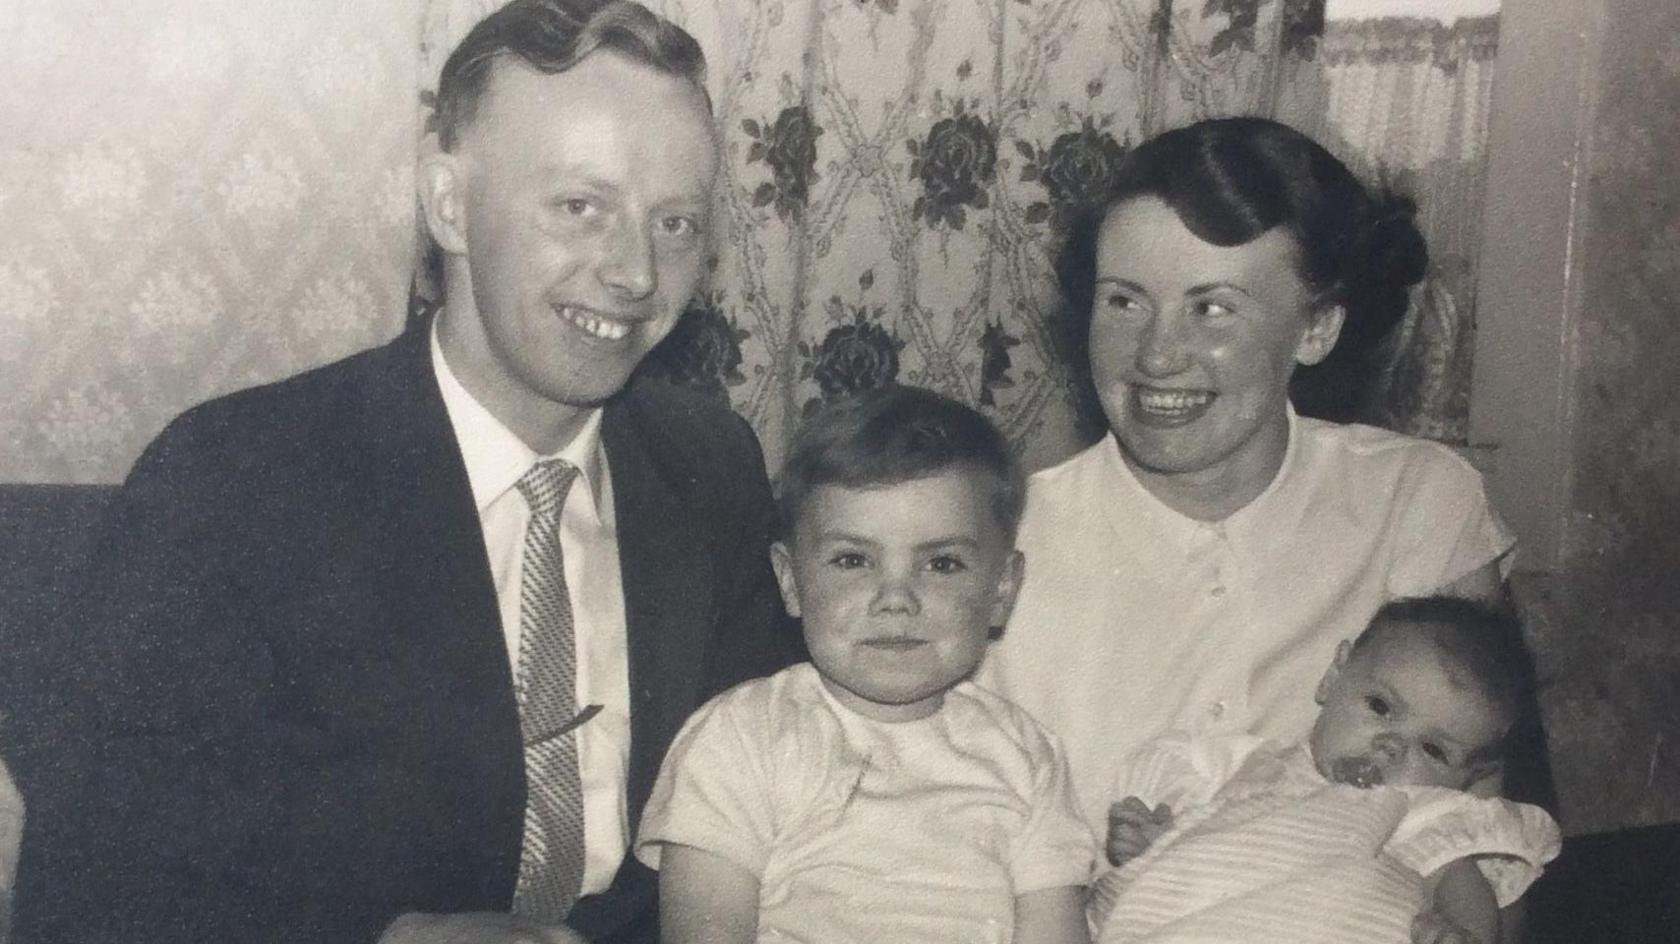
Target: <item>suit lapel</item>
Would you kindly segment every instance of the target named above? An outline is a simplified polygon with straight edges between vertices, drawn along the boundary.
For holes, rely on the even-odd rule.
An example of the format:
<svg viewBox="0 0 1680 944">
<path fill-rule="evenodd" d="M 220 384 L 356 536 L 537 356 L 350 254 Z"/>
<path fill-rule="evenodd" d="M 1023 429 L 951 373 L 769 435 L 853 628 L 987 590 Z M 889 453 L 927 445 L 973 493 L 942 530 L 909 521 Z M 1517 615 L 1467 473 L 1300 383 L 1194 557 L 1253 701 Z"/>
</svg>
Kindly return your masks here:
<svg viewBox="0 0 1680 944">
<path fill-rule="evenodd" d="M 681 481 L 680 460 L 636 410 L 632 390 L 607 407 L 602 434 L 613 484 L 628 642 L 632 743 L 627 787 L 630 822 L 634 829 L 662 758 L 656 748 L 667 744 L 695 706 L 702 677 L 709 629 L 714 620 L 712 565 L 693 515 L 674 483 Z"/>
</svg>

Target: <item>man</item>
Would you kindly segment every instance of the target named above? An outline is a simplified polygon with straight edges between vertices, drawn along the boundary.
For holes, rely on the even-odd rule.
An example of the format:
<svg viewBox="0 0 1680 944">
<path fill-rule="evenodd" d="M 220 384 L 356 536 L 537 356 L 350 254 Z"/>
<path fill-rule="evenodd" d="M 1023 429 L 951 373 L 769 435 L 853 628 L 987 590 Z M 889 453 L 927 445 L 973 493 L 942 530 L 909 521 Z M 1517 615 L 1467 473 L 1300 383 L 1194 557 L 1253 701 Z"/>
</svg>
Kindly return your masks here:
<svg viewBox="0 0 1680 944">
<path fill-rule="evenodd" d="M 689 712 L 714 691 L 792 660 L 766 553 L 772 507 L 757 440 L 733 413 L 630 375 L 678 318 L 702 271 L 718 148 L 694 39 L 631 2 L 516 0 L 477 26 L 446 63 L 438 91 L 438 145 L 422 157 L 417 180 L 426 223 L 443 255 L 444 303 L 437 317 L 383 348 L 188 411 L 145 452 L 126 483 L 95 561 L 86 607 L 67 630 L 77 640 L 54 730 L 82 763 L 23 763 L 32 810 L 17 902 L 20 939 L 36 941 L 654 941 L 653 876 L 624 852 L 664 750 Z"/>
</svg>

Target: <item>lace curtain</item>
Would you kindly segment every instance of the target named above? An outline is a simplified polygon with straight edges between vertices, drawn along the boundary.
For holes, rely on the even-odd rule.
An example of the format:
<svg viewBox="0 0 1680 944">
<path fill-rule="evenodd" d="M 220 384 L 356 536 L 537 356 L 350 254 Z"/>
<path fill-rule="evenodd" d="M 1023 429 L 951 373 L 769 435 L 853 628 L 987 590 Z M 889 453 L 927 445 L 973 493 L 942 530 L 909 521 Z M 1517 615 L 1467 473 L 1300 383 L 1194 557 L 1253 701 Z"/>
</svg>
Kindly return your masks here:
<svg viewBox="0 0 1680 944">
<path fill-rule="evenodd" d="M 1382 355 L 1370 420 L 1438 438 L 1462 441 L 1468 408 L 1469 334 L 1489 86 L 1496 34 L 1495 21 L 1387 20 L 1325 23 L 1322 3 L 1305 0 L 765 0 L 669 0 L 658 7 L 701 39 L 712 65 L 712 89 L 725 142 L 719 257 L 707 288 L 649 368 L 728 400 L 758 428 L 773 464 L 800 417 L 825 398 L 892 380 L 930 386 L 986 408 L 1034 466 L 1058 460 L 1082 442 L 1071 372 L 1057 341 L 1061 308 L 1051 272 L 1052 257 L 1068 215 L 1100 193 L 1125 150 L 1144 136 L 1209 115 L 1269 114 L 1316 135 L 1363 174 L 1417 195 L 1436 262 L 1413 310 Z M 433 0 L 426 28 L 427 75 L 434 75 L 442 55 L 491 3 L 486 0 Z"/>
<path fill-rule="evenodd" d="M 1058 460 L 1081 443 L 1069 371 L 1056 342 L 1061 313 L 1050 261 L 1068 213 L 1100 192 L 1117 161 L 1142 136 L 1210 114 L 1267 113 L 1308 129 L 1369 176 L 1384 175 L 1418 196 L 1437 262 L 1380 375 L 1380 420 L 1451 441 L 1463 438 L 1493 20 L 1324 23 L 1322 0 L 655 0 L 705 44 L 724 145 L 718 260 L 703 294 L 650 368 L 728 400 L 760 430 L 771 462 L 813 401 L 891 379 L 927 385 L 983 406 L 1035 466 Z M 323 362 L 389 337 L 398 329 L 413 256 L 412 154 L 424 109 L 415 107 L 448 51 L 494 0 L 295 1 L 269 10 L 198 0 L 114 7 L 94 0 L 21 0 L 0 6 L 0 76 L 23 93 L 0 100 L 0 203 L 11 224 L 0 232 L 0 444 L 0 481 L 114 481 L 168 418 L 198 400 Z"/>
</svg>

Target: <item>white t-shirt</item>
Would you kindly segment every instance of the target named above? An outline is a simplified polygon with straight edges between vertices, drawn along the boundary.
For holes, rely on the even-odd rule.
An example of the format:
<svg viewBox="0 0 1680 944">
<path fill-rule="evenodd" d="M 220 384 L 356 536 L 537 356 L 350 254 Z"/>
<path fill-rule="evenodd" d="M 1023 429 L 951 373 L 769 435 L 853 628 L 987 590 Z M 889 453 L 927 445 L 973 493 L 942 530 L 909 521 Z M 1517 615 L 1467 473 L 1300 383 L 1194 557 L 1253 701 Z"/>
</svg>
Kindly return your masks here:
<svg viewBox="0 0 1680 944">
<path fill-rule="evenodd" d="M 715 698 L 690 719 L 668 753 L 641 822 L 635 854 L 656 869 L 662 843 L 693 845 L 739 865 L 760 878 L 759 941 L 1004 944 L 1012 938 L 1015 895 L 1089 881 L 1096 843 L 1076 812 L 1058 744 L 1022 711 L 970 682 L 957 685 L 936 714 L 913 722 L 889 723 L 868 720 L 836 702 L 810 664 L 798 664 L 766 679 L 749 681 Z"/>
<path fill-rule="evenodd" d="M 1258 498 L 1220 522 L 1201 522 L 1178 513 L 1150 494 L 1129 471 L 1112 436 L 1031 478 L 1018 546 L 1026 556 L 1024 585 L 1003 638 L 992 645 L 977 680 L 1021 706 L 1063 740 L 1078 797 L 1093 831 L 1102 834 L 1120 765 L 1142 742 L 1174 728 L 1209 734 L 1250 733 L 1289 744 L 1306 736 L 1315 713 L 1314 692 L 1340 641 L 1357 635 L 1380 606 L 1392 598 L 1429 594 L 1497 559 L 1507 559 L 1514 540 L 1488 506 L 1479 473 L 1443 445 L 1365 426 L 1328 423 L 1291 414 L 1289 442 L 1278 476 Z"/>
</svg>

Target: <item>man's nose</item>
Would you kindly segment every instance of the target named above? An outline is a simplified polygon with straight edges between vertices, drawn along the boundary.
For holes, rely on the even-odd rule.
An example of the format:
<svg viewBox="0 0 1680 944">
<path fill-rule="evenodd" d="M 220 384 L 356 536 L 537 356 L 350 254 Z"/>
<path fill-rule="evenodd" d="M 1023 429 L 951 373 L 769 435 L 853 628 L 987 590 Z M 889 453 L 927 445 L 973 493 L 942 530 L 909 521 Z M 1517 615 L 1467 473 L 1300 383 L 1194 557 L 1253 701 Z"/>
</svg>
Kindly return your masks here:
<svg viewBox="0 0 1680 944">
<path fill-rule="evenodd" d="M 598 269 L 600 281 L 619 298 L 637 300 L 645 298 L 652 293 L 656 285 L 653 242 L 650 234 L 640 227 L 626 222 L 609 236 Z"/>
</svg>

